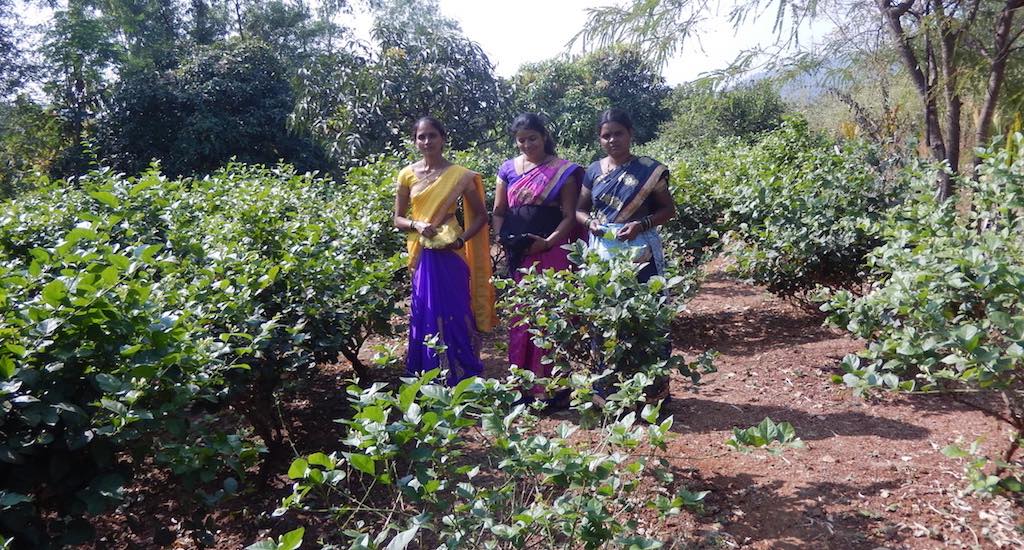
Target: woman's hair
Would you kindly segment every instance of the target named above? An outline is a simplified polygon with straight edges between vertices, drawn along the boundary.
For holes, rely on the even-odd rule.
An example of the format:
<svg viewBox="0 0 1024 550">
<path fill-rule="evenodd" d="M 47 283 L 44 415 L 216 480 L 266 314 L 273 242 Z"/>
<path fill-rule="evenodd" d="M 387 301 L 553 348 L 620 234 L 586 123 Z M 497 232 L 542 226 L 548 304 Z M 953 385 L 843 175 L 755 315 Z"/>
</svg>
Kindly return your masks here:
<svg viewBox="0 0 1024 550">
<path fill-rule="evenodd" d="M 544 149 L 546 154 L 551 155 L 556 155 L 556 146 L 552 136 L 546 128 L 543 120 L 540 115 L 533 113 L 524 113 L 515 118 L 510 126 L 509 131 L 513 138 L 519 131 L 526 130 L 536 131 L 544 137 Z"/>
<path fill-rule="evenodd" d="M 423 116 L 416 120 L 411 129 L 412 138 L 415 139 L 418 129 L 423 124 L 428 124 L 434 127 L 434 129 L 441 135 L 442 139 L 447 137 L 447 132 L 443 124 L 435 118 L 431 116 Z"/>
<path fill-rule="evenodd" d="M 621 109 L 615 108 L 611 108 L 602 112 L 599 117 L 597 127 L 597 132 L 600 134 L 602 127 L 608 123 L 617 123 L 625 127 L 631 134 L 634 130 L 633 124 L 631 119 L 627 112 Z"/>
</svg>

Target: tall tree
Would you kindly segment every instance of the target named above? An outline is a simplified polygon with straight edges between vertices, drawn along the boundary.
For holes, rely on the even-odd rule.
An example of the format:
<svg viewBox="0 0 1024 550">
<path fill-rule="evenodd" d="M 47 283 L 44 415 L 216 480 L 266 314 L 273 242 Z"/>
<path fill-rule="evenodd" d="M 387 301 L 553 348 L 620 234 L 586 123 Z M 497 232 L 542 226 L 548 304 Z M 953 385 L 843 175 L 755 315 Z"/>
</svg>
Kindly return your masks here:
<svg viewBox="0 0 1024 550">
<path fill-rule="evenodd" d="M 175 0 L 100 0 L 93 2 L 126 54 L 124 61 L 135 67 L 165 69 L 175 67 L 178 55 L 177 47 L 182 37 L 182 6 Z"/>
<path fill-rule="evenodd" d="M 1024 28 L 1014 22 L 1016 13 L 1024 4 L 1024 0 L 987 1 L 983 0 L 957 1 L 927 0 L 896 2 L 889 0 L 875 0 L 894 42 L 924 104 L 928 146 L 936 160 L 947 162 L 954 173 L 960 172 L 961 131 L 963 99 L 970 55 L 978 51 L 985 57 L 980 73 L 986 82 L 983 97 L 983 103 L 974 136 L 976 145 L 984 145 L 990 137 L 992 122 L 1006 74 L 1007 63 Z M 939 197 L 946 198 L 952 193 L 952 179 L 944 174 L 940 182 Z M 981 161 L 975 156 L 974 166 Z"/>
<path fill-rule="evenodd" d="M 509 92 L 506 85 L 494 74 L 492 64 L 479 45 L 467 38 L 455 22 L 440 15 L 436 1 L 398 0 L 389 2 L 375 2 L 373 38 L 375 48 L 355 42 L 319 57 L 297 79 L 299 100 L 292 120 L 294 129 L 310 131 L 329 148 L 334 158 L 343 163 L 366 155 L 403 147 L 407 139 L 409 125 L 418 117 L 432 113 L 448 126 L 452 147 L 461 148 L 471 143 L 493 139 L 499 122 L 506 119 Z"/>
<path fill-rule="evenodd" d="M 108 110 L 99 122 L 98 141 L 105 160 L 119 170 L 134 173 L 141 171 L 154 159 L 161 161 L 164 172 L 174 176 L 210 173 L 233 158 L 243 162 L 272 164 L 282 160 L 294 164 L 301 170 L 320 170 L 325 168 L 322 155 L 309 141 L 288 132 L 285 122 L 295 103 L 286 70 L 271 48 L 258 40 L 236 40 L 197 49 L 175 71 L 130 74 L 119 82 L 109 101 Z"/>
<path fill-rule="evenodd" d="M 28 75 L 29 69 L 29 64 L 25 56 L 26 52 L 18 43 L 21 42 L 24 29 L 23 23 L 15 12 L 13 0 L 0 0 L 0 100 L 9 97 L 23 85 Z"/>
<path fill-rule="evenodd" d="M 934 160 L 947 163 L 953 174 L 960 173 L 960 152 L 963 141 L 963 110 L 965 95 L 981 97 L 974 138 L 976 144 L 982 145 L 991 137 L 993 117 L 998 108 L 1010 58 L 1017 52 L 1024 27 L 1016 13 L 1024 6 L 1024 0 L 875 0 L 875 10 L 890 37 L 890 46 L 899 53 L 904 69 L 910 74 L 923 105 L 922 119 L 926 128 L 926 143 Z M 624 41 L 637 44 L 657 60 L 664 61 L 690 37 L 713 6 L 708 0 L 633 0 L 625 7 L 592 8 L 588 24 L 576 39 L 588 42 Z M 774 7 L 776 31 L 782 41 L 796 41 L 801 24 L 823 15 L 826 5 L 837 8 L 834 12 L 848 15 L 861 10 L 865 4 L 846 0 L 797 2 L 793 0 L 756 0 L 733 3 L 731 16 L 737 25 Z M 952 176 L 944 173 L 938 183 L 937 194 L 944 199 L 952 193 Z"/>
<path fill-rule="evenodd" d="M 52 170 L 59 176 L 80 173 L 88 159 L 84 159 L 83 134 L 90 122 L 101 107 L 102 99 L 108 84 L 108 73 L 123 56 L 123 51 L 117 44 L 100 12 L 86 1 L 71 0 L 64 9 L 55 11 L 51 25 L 45 36 L 42 52 L 45 63 L 46 81 L 44 87 L 51 101 L 51 106 L 60 121 L 62 141 L 67 145 Z"/>
<path fill-rule="evenodd" d="M 646 60 L 637 48 L 617 46 L 602 49 L 587 55 L 568 58 L 559 58 L 525 66 L 512 78 L 515 89 L 515 105 L 518 110 L 539 112 L 547 116 L 561 142 L 576 146 L 585 147 L 595 142 L 595 126 L 597 114 L 603 109 L 614 106 L 629 111 L 636 128 L 636 140 L 641 143 L 652 139 L 657 132 L 658 126 L 668 118 L 668 110 L 662 105 L 670 90 L 656 66 Z"/>
</svg>

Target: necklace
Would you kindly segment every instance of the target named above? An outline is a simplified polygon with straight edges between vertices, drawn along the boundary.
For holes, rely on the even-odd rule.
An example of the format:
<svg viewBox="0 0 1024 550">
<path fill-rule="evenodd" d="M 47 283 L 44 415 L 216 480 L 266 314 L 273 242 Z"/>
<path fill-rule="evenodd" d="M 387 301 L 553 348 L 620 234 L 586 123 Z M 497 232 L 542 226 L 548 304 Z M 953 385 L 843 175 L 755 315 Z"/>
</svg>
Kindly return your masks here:
<svg viewBox="0 0 1024 550">
<path fill-rule="evenodd" d="M 431 183 L 439 177 L 451 164 L 446 161 L 439 166 L 429 169 L 422 163 L 420 167 L 414 168 L 418 179 L 424 183 Z"/>
<path fill-rule="evenodd" d="M 606 157 L 602 161 L 602 175 L 607 174 L 614 170 L 628 165 L 637 158 L 635 155 L 630 154 L 629 158 L 624 162 L 613 166 L 611 157 Z"/>
<path fill-rule="evenodd" d="M 556 157 L 552 155 L 547 155 L 539 162 L 530 161 L 525 155 L 516 158 L 517 164 L 517 173 L 521 175 L 532 169 L 546 164 Z M 532 165 L 528 167 L 528 163 Z"/>
</svg>

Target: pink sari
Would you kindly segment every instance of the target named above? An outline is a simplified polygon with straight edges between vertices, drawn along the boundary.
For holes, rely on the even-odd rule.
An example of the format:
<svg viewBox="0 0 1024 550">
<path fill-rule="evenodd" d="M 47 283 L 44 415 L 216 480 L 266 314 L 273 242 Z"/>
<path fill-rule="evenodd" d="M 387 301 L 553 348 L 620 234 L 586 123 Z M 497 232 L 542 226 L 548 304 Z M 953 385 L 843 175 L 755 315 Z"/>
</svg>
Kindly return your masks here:
<svg viewBox="0 0 1024 550">
<path fill-rule="evenodd" d="M 516 172 L 514 159 L 509 159 L 499 168 L 498 176 L 507 183 L 506 190 L 509 209 L 527 205 L 560 206 L 560 191 L 571 179 L 574 174 L 579 174 L 583 170 L 579 165 L 563 159 L 554 160 L 520 174 Z M 509 362 L 521 368 L 530 370 L 540 377 L 548 377 L 551 373 L 550 365 L 543 364 L 544 351 L 533 344 L 528 325 L 512 326 L 509 332 Z M 571 268 L 567 252 L 561 246 L 586 237 L 585 228 L 578 226 L 562 240 L 544 252 L 523 257 L 518 268 L 534 266 L 539 270 L 549 269 L 562 270 Z M 538 386 L 530 390 L 534 397 L 545 398 L 543 387 Z M 515 271 L 512 278 L 518 282 L 522 275 Z M 579 185 L 579 179 L 574 184 Z"/>
</svg>

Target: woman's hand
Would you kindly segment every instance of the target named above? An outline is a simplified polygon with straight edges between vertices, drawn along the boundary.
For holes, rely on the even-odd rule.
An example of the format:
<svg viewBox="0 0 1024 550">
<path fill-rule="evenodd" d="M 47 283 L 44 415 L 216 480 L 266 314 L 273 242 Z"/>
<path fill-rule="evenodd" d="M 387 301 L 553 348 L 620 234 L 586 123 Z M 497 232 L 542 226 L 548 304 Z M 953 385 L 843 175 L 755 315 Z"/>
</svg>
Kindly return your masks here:
<svg viewBox="0 0 1024 550">
<path fill-rule="evenodd" d="M 532 255 L 541 253 L 551 249 L 553 245 L 545 239 L 535 234 L 527 234 L 533 241 L 526 251 L 526 255 Z"/>
<path fill-rule="evenodd" d="M 456 239 L 456 240 L 444 247 L 444 250 L 457 250 L 463 248 L 466 244 L 465 238 L 460 237 Z"/>
<path fill-rule="evenodd" d="M 620 229 L 616 235 L 617 240 L 624 241 L 634 240 L 642 231 L 642 226 L 640 222 L 629 222 Z"/>
<path fill-rule="evenodd" d="M 603 236 L 604 232 L 604 229 L 601 224 L 597 219 L 592 218 L 588 223 L 588 231 L 593 234 L 599 236 Z"/>
<path fill-rule="evenodd" d="M 421 235 L 427 238 L 432 238 L 437 235 L 437 230 L 434 225 L 426 222 L 418 221 L 414 221 L 411 227 Z"/>
</svg>

